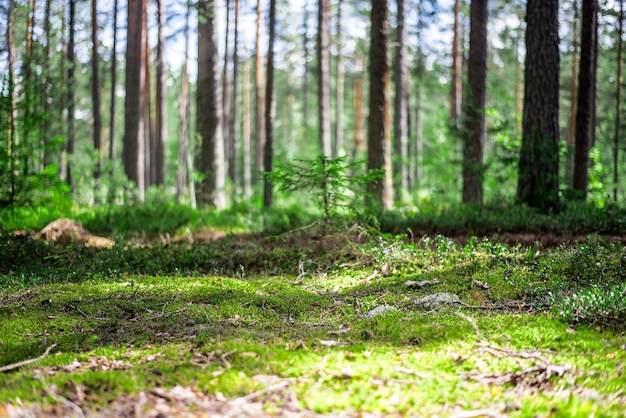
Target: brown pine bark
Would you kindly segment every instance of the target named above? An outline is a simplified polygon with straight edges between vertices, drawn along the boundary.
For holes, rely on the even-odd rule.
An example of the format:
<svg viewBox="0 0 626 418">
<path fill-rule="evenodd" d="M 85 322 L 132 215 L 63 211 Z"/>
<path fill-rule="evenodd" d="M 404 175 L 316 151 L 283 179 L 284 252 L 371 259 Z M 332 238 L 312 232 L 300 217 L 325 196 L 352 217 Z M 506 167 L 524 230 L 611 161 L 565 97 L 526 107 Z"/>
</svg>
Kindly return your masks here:
<svg viewBox="0 0 626 418">
<path fill-rule="evenodd" d="M 250 59 L 246 49 L 244 55 L 242 62 L 242 67 L 243 89 L 242 96 L 242 136 L 243 170 L 243 193 L 245 198 L 249 198 L 252 194 L 252 183 L 251 150 L 251 133 L 250 94 L 250 76 L 249 63 Z"/>
<path fill-rule="evenodd" d="M 330 4 L 330 0 L 318 0 L 318 26 L 316 48 L 317 66 L 318 106 L 318 134 L 321 154 L 330 158 L 332 154 L 331 137 L 330 92 L 330 78 L 329 35 L 329 24 Z"/>
<path fill-rule="evenodd" d="M 408 131 L 409 81 L 407 63 L 407 49 L 406 45 L 407 31 L 405 24 L 405 0 L 397 0 L 397 18 L 395 58 L 393 73 L 395 90 L 394 99 L 393 128 L 394 135 L 393 146 L 394 155 L 392 159 L 393 163 L 393 181 L 394 195 L 396 200 L 400 199 L 402 191 L 408 191 L 408 172 L 407 168 L 408 160 Z"/>
<path fill-rule="evenodd" d="M 116 183 L 115 185 L 114 171 L 116 158 L 116 144 L 115 140 L 116 118 L 116 98 L 117 76 L 117 26 L 118 0 L 114 0 L 113 7 L 113 22 L 112 24 L 113 40 L 111 55 L 111 84 L 110 101 L 109 140 L 109 160 L 111 164 L 109 174 L 109 203 L 113 203 L 115 199 Z"/>
<path fill-rule="evenodd" d="M 333 143 L 333 150 L 332 154 L 333 158 L 339 157 L 344 147 L 344 125 L 343 121 L 344 107 L 344 73 L 343 52 L 342 5 L 344 0 L 338 0 L 337 6 L 336 29 L 335 41 L 337 50 L 336 65 L 336 94 L 335 129 L 335 140 Z"/>
<path fill-rule="evenodd" d="M 558 211 L 560 206 L 559 197 L 559 127 L 558 123 L 559 101 L 559 71 L 558 0 L 527 0 L 527 16 L 524 107 L 522 146 L 520 152 L 517 198 L 521 202 L 545 212 Z"/>
<path fill-rule="evenodd" d="M 254 181 L 257 182 L 259 178 L 258 173 L 264 170 L 264 162 L 263 164 L 265 141 L 265 133 L 264 84 L 261 45 L 261 36 L 263 21 L 263 14 L 261 0 L 258 0 L 256 9 L 257 15 L 256 23 L 255 46 L 255 68 L 254 105 L 255 109 L 254 120 L 255 168 L 255 174 Z"/>
<path fill-rule="evenodd" d="M 74 189 L 74 180 L 72 174 L 71 161 L 75 148 L 75 68 L 76 64 L 75 55 L 75 6 L 76 0 L 69 0 L 69 37 L 67 49 L 67 134 L 66 157 L 66 166 L 65 170 L 67 183 L 73 191 Z"/>
<path fill-rule="evenodd" d="M 595 98 L 596 52 L 598 0 L 583 0 L 581 9 L 582 19 L 582 29 L 580 51 L 580 64 L 578 84 L 576 123 L 576 131 L 574 161 L 573 188 L 577 193 L 580 199 L 586 200 L 589 182 L 589 153 L 593 139 L 594 122 L 593 118 Z"/>
<path fill-rule="evenodd" d="M 224 189 L 225 183 L 225 168 L 223 132 L 221 128 L 222 87 L 219 81 L 219 65 L 215 0 L 201 0 L 198 4 L 198 75 L 196 97 L 196 108 L 203 110 L 197 113 L 196 129 L 200 142 L 200 149 L 196 166 L 198 171 L 203 177 L 196 187 L 197 202 L 200 207 L 211 206 L 221 209 L 225 207 L 226 202 Z"/>
<path fill-rule="evenodd" d="M 614 201 L 617 201 L 618 193 L 619 175 L 618 164 L 620 140 L 620 136 L 621 132 L 620 127 L 622 110 L 621 112 L 621 100 L 622 68 L 623 46 L 623 38 L 624 2 L 623 0 L 619 0 L 618 29 L 617 60 L 616 81 L 616 99 L 614 133 L 613 173 L 613 197 Z"/>
<path fill-rule="evenodd" d="M 139 198 L 142 202 L 145 198 L 145 148 L 144 125 L 145 96 L 144 85 L 146 76 L 145 57 L 145 51 L 146 29 L 144 25 L 145 5 L 144 1 L 128 0 L 128 10 L 126 59 L 125 96 L 123 153 L 124 170 L 129 180 L 135 183 L 139 193 Z"/>
<path fill-rule="evenodd" d="M 265 139 L 266 139 L 264 151 L 264 168 L 267 173 L 273 171 L 273 122 L 275 118 L 274 83 L 274 48 L 276 24 L 276 0 L 270 0 L 269 23 L 269 32 L 267 61 L 265 107 Z M 273 205 L 273 192 L 272 185 L 267 177 L 264 177 L 263 207 L 268 208 Z"/>
<path fill-rule="evenodd" d="M 156 126 L 154 150 L 154 154 L 155 177 L 154 181 L 157 186 L 163 186 L 165 178 L 165 142 L 167 130 L 166 107 L 165 99 L 166 95 L 165 70 L 164 69 L 165 43 L 164 28 L 166 23 L 166 19 L 164 5 L 164 0 L 157 0 L 157 28 L 158 34 L 156 60 L 156 93 L 155 101 L 156 111 L 155 122 Z"/>
<path fill-rule="evenodd" d="M 368 170 L 385 169 L 384 177 L 377 179 L 368 183 L 368 192 L 376 199 L 370 203 L 378 204 L 381 209 L 390 209 L 393 204 L 392 192 L 391 169 L 390 131 L 391 127 L 390 112 L 390 93 L 389 20 L 388 16 L 389 12 L 388 0 L 373 0 L 371 14 L 371 39 L 369 65 L 369 107 L 368 130 Z"/>
<path fill-rule="evenodd" d="M 239 79 L 238 75 L 239 57 L 238 49 L 239 45 L 239 0 L 234 0 L 233 50 L 232 57 L 232 95 L 230 103 L 229 117 L 228 121 L 230 125 L 229 129 L 228 148 L 228 169 L 229 177 L 232 183 L 233 191 L 233 196 L 237 196 L 240 186 L 238 183 L 237 151 L 237 142 L 239 138 L 238 100 L 239 91 L 238 87 Z"/>
<path fill-rule="evenodd" d="M 455 0 L 454 7 L 453 45 L 452 54 L 453 63 L 452 64 L 452 80 L 450 94 L 450 116 L 451 124 L 457 128 L 460 128 L 459 124 L 462 111 L 462 63 L 461 38 L 461 28 L 460 5 L 461 0 Z"/>
<path fill-rule="evenodd" d="M 91 66 L 92 70 L 91 85 L 92 106 L 93 120 L 93 148 L 97 154 L 97 158 L 95 168 L 93 172 L 94 182 L 94 190 L 97 191 L 100 187 L 101 170 L 103 161 L 102 134 L 101 100 L 100 95 L 100 85 L 99 66 L 98 41 L 97 0 L 92 0 L 91 4 L 92 36 L 92 49 Z M 97 193 L 94 196 L 97 203 L 98 199 Z"/>
<path fill-rule="evenodd" d="M 16 56 L 14 26 L 14 15 L 15 5 L 14 1 L 10 0 L 6 11 L 7 15 L 6 26 L 8 57 L 8 84 L 10 99 L 10 109 L 6 116 L 9 128 L 7 138 L 8 142 L 7 149 L 9 164 L 10 189 L 9 196 L 9 205 L 13 206 L 16 196 L 16 187 L 15 170 L 17 159 L 17 148 L 19 141 L 16 122 L 17 116 L 17 102 L 16 79 Z"/>
<path fill-rule="evenodd" d="M 365 117 L 364 113 L 363 81 L 362 76 L 364 59 L 360 52 L 357 52 L 354 57 L 355 71 L 356 75 L 354 79 L 353 89 L 354 93 L 353 103 L 354 109 L 354 141 L 351 153 L 351 161 L 355 161 L 358 153 L 362 148 L 365 141 L 365 136 L 363 126 Z"/>
<path fill-rule="evenodd" d="M 573 158 L 575 146 L 576 128 L 577 96 L 577 84 L 579 60 L 578 23 L 579 18 L 578 7 L 578 0 L 572 0 L 573 10 L 574 14 L 572 22 L 572 59 L 571 72 L 570 95 L 570 103 L 568 125 L 566 143 L 567 147 L 566 156 L 565 178 L 568 183 L 573 183 L 573 168 L 574 170 Z"/>
</svg>

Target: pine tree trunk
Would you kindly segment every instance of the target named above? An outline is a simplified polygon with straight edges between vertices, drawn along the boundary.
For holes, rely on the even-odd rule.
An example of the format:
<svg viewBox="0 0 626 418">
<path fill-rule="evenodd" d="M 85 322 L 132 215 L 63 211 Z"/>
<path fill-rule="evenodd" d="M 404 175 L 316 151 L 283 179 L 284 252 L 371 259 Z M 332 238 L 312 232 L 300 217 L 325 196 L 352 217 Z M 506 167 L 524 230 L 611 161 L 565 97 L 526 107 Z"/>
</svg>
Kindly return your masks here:
<svg viewBox="0 0 626 418">
<path fill-rule="evenodd" d="M 100 181 L 103 158 L 102 149 L 102 126 L 100 90 L 99 64 L 98 43 L 97 1 L 97 0 L 92 0 L 91 8 L 92 30 L 92 54 L 91 61 L 92 73 L 91 86 L 93 121 L 93 147 L 98 156 L 93 174 L 94 180 L 94 198 L 97 203 L 99 200 L 97 193 L 100 187 Z"/>
<path fill-rule="evenodd" d="M 329 52 L 329 21 L 330 7 L 329 0 L 318 0 L 318 28 L 316 49 L 317 61 L 318 108 L 318 130 L 321 154 L 328 157 L 332 156 L 331 137 L 330 95 L 330 82 L 329 77 L 330 73 Z"/>
<path fill-rule="evenodd" d="M 113 9 L 113 25 L 112 23 L 113 41 L 111 55 L 111 80 L 110 109 L 109 132 L 109 161 L 111 165 L 109 173 L 109 203 L 114 203 L 115 199 L 115 188 L 116 188 L 114 176 L 116 156 L 115 129 L 116 129 L 116 98 L 117 76 L 117 24 L 118 0 L 114 0 Z"/>
<path fill-rule="evenodd" d="M 344 126 L 343 122 L 344 106 L 344 71 L 343 56 L 342 11 L 342 6 L 343 0 L 338 0 L 337 6 L 336 39 L 335 37 L 337 51 L 336 72 L 336 100 L 335 123 L 335 139 L 333 149 L 333 158 L 338 158 L 343 151 L 344 145 Z"/>
<path fill-rule="evenodd" d="M 75 147 L 75 68 L 76 64 L 75 55 L 75 6 L 76 0 L 69 0 L 69 39 L 67 49 L 67 135 L 66 158 L 66 182 L 74 192 L 74 180 L 72 176 L 71 162 Z"/>
<path fill-rule="evenodd" d="M 156 124 L 156 137 L 154 153 L 155 161 L 153 161 L 155 168 L 155 184 L 163 187 L 165 178 L 165 140 L 167 133 L 166 104 L 165 102 L 166 90 L 164 62 L 165 56 L 165 41 L 164 30 L 166 22 L 164 4 L 164 0 L 157 0 L 157 27 L 158 35 L 156 65 L 156 114 L 155 118 Z"/>
<path fill-rule="evenodd" d="M 589 152 L 592 145 L 594 125 L 593 113 L 595 98 L 595 79 L 597 24 L 598 0 L 583 0 L 581 12 L 582 16 L 582 30 L 580 52 L 580 65 L 578 89 L 576 123 L 576 131 L 574 165 L 573 188 L 577 192 L 579 199 L 586 200 L 589 182 Z"/>
<path fill-rule="evenodd" d="M 16 172 L 17 148 L 19 141 L 17 130 L 17 102 L 16 79 L 16 57 L 14 31 L 14 17 L 15 5 L 14 1 L 10 0 L 7 9 L 6 31 L 7 35 L 8 63 L 8 84 L 10 100 L 10 109 L 7 115 L 7 124 L 9 128 L 7 150 L 9 162 L 9 168 L 10 188 L 8 200 L 10 206 L 14 206 L 16 195 L 16 184 L 15 180 Z"/>
<path fill-rule="evenodd" d="M 273 123 L 275 116 L 274 87 L 274 48 L 276 25 L 275 4 L 276 0 L 270 0 L 269 23 L 269 34 L 267 60 L 266 89 L 265 104 L 265 137 L 266 139 L 264 151 L 264 167 L 266 172 L 271 172 L 273 169 Z M 273 205 L 273 192 L 272 185 L 266 176 L 264 180 L 263 207 L 268 208 Z"/>
<path fill-rule="evenodd" d="M 450 94 L 450 120 L 453 127 L 460 128 L 459 124 L 462 110 L 461 111 L 462 99 L 462 62 L 461 37 L 461 25 L 460 6 L 461 0 L 455 0 L 454 9 L 453 43 L 452 56 L 452 80 Z"/>
<path fill-rule="evenodd" d="M 373 181 L 368 184 L 368 192 L 376 199 L 373 203 L 380 205 L 380 209 L 390 209 L 393 204 L 392 193 L 390 135 L 391 122 L 390 117 L 390 94 L 389 23 L 388 12 L 389 14 L 388 0 L 373 0 L 371 14 L 371 40 L 369 66 L 369 77 L 370 81 L 369 94 L 368 143 L 368 170 L 385 169 L 384 177 Z"/>
<path fill-rule="evenodd" d="M 197 164 L 197 170 L 204 176 L 196 188 L 198 206 L 211 206 L 221 209 L 225 207 L 225 162 L 223 132 L 221 128 L 221 122 L 220 114 L 222 94 L 219 79 L 219 62 L 217 42 L 217 24 L 215 14 L 215 0 L 202 0 L 198 5 L 198 75 L 196 97 L 196 108 L 204 110 L 197 113 L 196 129 L 200 140 L 200 147 Z"/>
<path fill-rule="evenodd" d="M 265 137 L 264 83 L 263 78 L 263 71 L 261 47 L 261 32 L 263 21 L 263 15 L 262 11 L 261 0 L 258 0 L 256 9 L 257 15 L 256 24 L 255 47 L 255 90 L 254 105 L 255 109 L 254 120 L 255 168 L 254 182 L 257 183 L 259 179 L 258 173 L 265 170 L 263 162 L 264 157 Z"/>
<path fill-rule="evenodd" d="M 462 203 L 470 203 L 481 204 L 483 200 L 483 174 L 484 168 L 483 163 L 485 128 L 485 115 L 487 43 L 487 0 L 472 0 L 470 8 L 470 48 L 468 62 L 468 88 L 466 112 L 465 140 L 463 164 L 463 184 Z"/>
<path fill-rule="evenodd" d="M 232 58 L 233 62 L 232 77 L 232 98 L 230 104 L 229 118 L 228 120 L 230 125 L 229 129 L 228 148 L 228 167 L 229 177 L 232 183 L 233 191 L 233 196 L 237 196 L 239 187 L 238 180 L 237 156 L 236 152 L 237 148 L 237 141 L 239 138 L 238 101 L 239 90 L 238 89 L 238 64 L 239 58 L 238 53 L 239 7 L 239 0 L 234 0 L 234 16 L 233 39 L 233 51 Z"/>
<path fill-rule="evenodd" d="M 517 195 L 519 201 L 544 212 L 554 212 L 559 210 L 559 127 L 558 123 L 559 101 L 559 71 L 558 0 L 527 0 L 527 17 L 524 110 L 522 145 L 520 153 Z"/>
<path fill-rule="evenodd" d="M 251 163 L 251 125 L 250 102 L 250 74 L 249 65 L 250 58 L 248 55 L 247 50 L 244 50 L 244 57 L 242 61 L 243 65 L 242 72 L 243 81 L 242 104 L 243 109 L 242 114 L 242 142 L 243 164 L 243 192 L 246 199 L 252 196 L 252 179 L 251 174 L 252 170 Z"/>
<path fill-rule="evenodd" d="M 618 42 L 617 46 L 618 50 L 616 77 L 616 103 L 615 114 L 614 137 L 613 171 L 613 198 L 617 203 L 619 178 L 618 164 L 620 140 L 621 106 L 622 65 L 623 47 L 623 31 L 624 9 L 624 0 L 619 0 L 618 31 Z"/>
<path fill-rule="evenodd" d="M 402 191 L 408 191 L 408 172 L 407 168 L 408 144 L 408 124 L 409 82 L 407 65 L 406 60 L 407 50 L 406 46 L 407 30 L 405 24 L 405 0 L 397 0 L 397 16 L 396 41 L 394 69 L 394 85 L 395 89 L 394 100 L 393 128 L 394 136 L 393 146 L 394 154 L 392 159 L 393 163 L 394 194 L 396 201 L 400 199 Z"/>
<path fill-rule="evenodd" d="M 578 25 L 579 14 L 578 13 L 578 0 L 572 0 L 574 16 L 572 22 L 572 62 L 571 71 L 570 98 L 569 119 L 568 124 L 566 144 L 567 148 L 566 153 L 565 177 L 567 184 L 572 184 L 573 180 L 573 158 L 575 146 L 576 128 L 577 94 L 577 84 L 579 60 Z"/>
<path fill-rule="evenodd" d="M 144 23 L 145 6 L 144 1 L 138 1 L 128 0 L 128 7 L 127 42 L 126 55 L 125 98 L 123 152 L 124 170 L 129 180 L 135 183 L 139 193 L 139 198 L 142 202 L 145 198 L 145 146 L 144 127 L 145 93 L 144 86 L 146 74 L 144 49 L 146 34 Z"/>
<path fill-rule="evenodd" d="M 363 128 L 365 116 L 364 117 L 363 90 L 363 82 L 362 78 L 363 66 L 363 57 L 360 52 L 356 52 L 354 60 L 355 66 L 355 75 L 353 88 L 354 92 L 353 107 L 354 105 L 354 142 L 351 154 L 351 161 L 354 162 L 365 141 L 364 129 Z"/>
<path fill-rule="evenodd" d="M 303 27 L 303 36 L 302 43 L 304 54 L 303 94 L 303 119 L 302 130 L 303 132 L 302 137 L 308 140 L 309 124 L 309 81 L 310 77 L 309 62 L 309 39 L 308 35 L 309 27 L 309 7 L 308 0 L 304 0 Z"/>
</svg>

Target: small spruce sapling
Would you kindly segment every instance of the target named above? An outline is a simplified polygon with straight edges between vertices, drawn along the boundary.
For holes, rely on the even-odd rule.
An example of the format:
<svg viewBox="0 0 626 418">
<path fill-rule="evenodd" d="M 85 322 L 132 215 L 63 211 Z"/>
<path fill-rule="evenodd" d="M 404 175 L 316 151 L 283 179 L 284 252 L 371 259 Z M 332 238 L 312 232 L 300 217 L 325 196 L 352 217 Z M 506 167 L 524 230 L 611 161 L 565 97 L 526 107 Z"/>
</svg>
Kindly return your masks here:
<svg viewBox="0 0 626 418">
<path fill-rule="evenodd" d="M 271 183 L 277 186 L 279 191 L 305 191 L 310 193 L 323 210 L 323 225 L 324 231 L 328 223 L 342 207 L 350 209 L 351 200 L 369 195 L 366 189 L 367 184 L 383 176 L 383 170 L 371 170 L 365 174 L 355 175 L 351 174 L 355 168 L 363 165 L 365 161 L 358 161 L 350 163 L 346 162 L 346 156 L 333 159 L 320 155 L 314 159 L 308 160 L 297 160 L 296 164 L 278 164 L 274 171 L 264 173 Z"/>
</svg>

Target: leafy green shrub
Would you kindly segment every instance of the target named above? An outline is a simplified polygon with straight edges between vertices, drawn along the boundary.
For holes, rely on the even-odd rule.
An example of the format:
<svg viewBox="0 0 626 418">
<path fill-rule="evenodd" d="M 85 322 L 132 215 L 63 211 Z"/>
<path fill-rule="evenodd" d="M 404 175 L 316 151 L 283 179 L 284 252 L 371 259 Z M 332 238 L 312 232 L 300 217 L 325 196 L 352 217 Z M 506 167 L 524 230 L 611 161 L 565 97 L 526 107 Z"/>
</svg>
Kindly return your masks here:
<svg viewBox="0 0 626 418">
<path fill-rule="evenodd" d="M 608 287 L 595 286 L 581 290 L 554 302 L 553 309 L 557 317 L 566 322 L 573 323 L 598 324 L 602 325 L 623 326 L 626 324 L 626 284 L 621 284 Z"/>
</svg>

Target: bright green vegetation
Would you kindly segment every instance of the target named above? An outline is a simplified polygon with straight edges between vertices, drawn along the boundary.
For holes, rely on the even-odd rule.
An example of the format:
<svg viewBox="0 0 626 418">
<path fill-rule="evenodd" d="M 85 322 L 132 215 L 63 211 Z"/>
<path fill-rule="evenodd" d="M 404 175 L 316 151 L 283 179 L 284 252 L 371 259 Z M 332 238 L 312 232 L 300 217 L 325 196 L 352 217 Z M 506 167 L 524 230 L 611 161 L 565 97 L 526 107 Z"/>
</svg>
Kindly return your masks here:
<svg viewBox="0 0 626 418">
<path fill-rule="evenodd" d="M 461 243 L 442 236 L 388 235 L 371 233 L 373 227 L 331 230 L 323 237 L 316 226 L 281 235 L 229 234 L 216 241 L 167 240 L 136 244 L 121 241 L 110 250 L 70 246 L 65 248 L 7 234 L 0 234 L 0 367 L 40 356 L 52 344 L 57 344 L 45 359 L 0 375 L 0 405 L 22 403 L 41 412 L 72 403 L 86 411 L 113 411 L 139 404 L 152 409 L 158 400 L 175 411 L 223 411 L 245 406 L 251 411 L 280 416 L 289 411 L 328 413 L 370 412 L 378 416 L 398 415 L 449 416 L 465 411 L 485 410 L 485 416 L 620 417 L 625 411 L 626 315 L 625 288 L 626 246 L 591 237 L 574 245 L 549 248 L 503 244 L 496 234 L 489 239 L 471 237 Z M 424 306 L 416 303 L 420 298 L 439 293 L 459 296 L 457 303 Z M 172 238 L 185 233 L 172 231 Z"/>
</svg>

